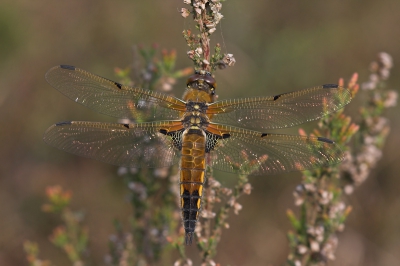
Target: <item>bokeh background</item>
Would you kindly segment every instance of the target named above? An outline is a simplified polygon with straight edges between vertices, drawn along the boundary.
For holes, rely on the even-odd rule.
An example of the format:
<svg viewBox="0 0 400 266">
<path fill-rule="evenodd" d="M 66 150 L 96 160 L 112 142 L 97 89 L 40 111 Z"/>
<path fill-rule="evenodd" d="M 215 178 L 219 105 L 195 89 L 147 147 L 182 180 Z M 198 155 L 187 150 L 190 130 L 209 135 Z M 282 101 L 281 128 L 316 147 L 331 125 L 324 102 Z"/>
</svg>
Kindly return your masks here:
<svg viewBox="0 0 400 266">
<path fill-rule="evenodd" d="M 132 211 L 125 199 L 127 191 L 117 174 L 117 167 L 71 155 L 45 145 L 42 140 L 42 133 L 53 123 L 66 120 L 112 121 L 112 119 L 95 113 L 69 100 L 45 82 L 44 75 L 50 67 L 60 64 L 71 64 L 115 80 L 114 67 L 127 67 L 132 61 L 132 45 L 157 43 L 162 47 L 178 50 L 178 68 L 190 66 L 192 62 L 186 58 L 186 45 L 181 35 L 182 30 L 194 25 L 189 19 L 183 20 L 178 11 L 183 5 L 182 1 L 85 0 L 54 1 L 50 0 L 0 0 L 0 266 L 27 265 L 21 244 L 27 239 L 38 242 L 43 256 L 60 265 L 69 265 L 62 252 L 49 243 L 48 236 L 57 222 L 41 211 L 45 188 L 50 185 L 60 184 L 74 193 L 73 208 L 84 210 L 91 237 L 90 250 L 95 265 L 102 265 L 109 235 L 114 233 L 112 222 L 114 218 L 124 219 Z M 400 61 L 400 0 L 300 1 L 240 1 L 230 0 L 224 3 L 222 12 L 225 17 L 214 38 L 221 42 L 228 53 L 233 53 L 237 61 L 236 67 L 216 72 L 220 99 L 238 97 L 277 94 L 337 81 L 339 77 L 349 78 L 354 72 L 360 73 L 360 81 L 367 80 L 369 63 L 376 58 L 378 52 L 385 51 L 393 55 L 395 67 L 387 84 L 390 88 L 398 90 L 400 86 L 400 68 L 396 66 Z M 397 106 L 388 111 L 387 116 L 391 119 L 392 131 L 384 151 L 384 156 L 367 181 L 346 200 L 353 208 L 344 232 L 340 234 L 336 260 L 329 265 L 400 265 L 400 142 L 400 121 L 399 110 Z M 216 260 L 224 265 L 280 265 L 285 259 L 288 251 L 286 233 L 291 227 L 285 215 L 287 208 L 295 209 L 292 193 L 301 176 L 299 172 L 285 175 L 251 179 L 254 189 L 252 194 L 241 199 L 243 210 L 230 218 L 230 229 L 224 231 Z M 185 81 L 181 79 L 174 90 L 177 97 L 182 94 Z M 197 265 L 197 253 L 194 245 L 188 252 Z M 228 185 L 234 176 L 221 176 L 220 181 Z M 356 113 L 357 99 L 348 108 L 349 113 Z M 311 130 L 316 124 L 311 123 L 304 128 Z"/>
</svg>

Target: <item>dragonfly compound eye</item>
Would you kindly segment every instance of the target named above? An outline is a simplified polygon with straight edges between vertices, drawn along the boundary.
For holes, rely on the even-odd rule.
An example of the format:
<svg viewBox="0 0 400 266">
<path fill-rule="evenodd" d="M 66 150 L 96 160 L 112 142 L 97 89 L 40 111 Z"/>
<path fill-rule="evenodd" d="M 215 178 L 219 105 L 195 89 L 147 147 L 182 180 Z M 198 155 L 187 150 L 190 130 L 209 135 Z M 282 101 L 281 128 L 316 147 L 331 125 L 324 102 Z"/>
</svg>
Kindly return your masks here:
<svg viewBox="0 0 400 266">
<path fill-rule="evenodd" d="M 214 92 L 216 87 L 216 82 L 209 72 L 204 72 L 204 74 L 199 72 L 194 72 L 196 73 L 192 75 L 188 78 L 187 83 L 188 86 L 193 85 L 191 84 L 195 83 L 203 85 L 205 83 L 207 83 L 208 84 L 210 89 Z"/>
</svg>

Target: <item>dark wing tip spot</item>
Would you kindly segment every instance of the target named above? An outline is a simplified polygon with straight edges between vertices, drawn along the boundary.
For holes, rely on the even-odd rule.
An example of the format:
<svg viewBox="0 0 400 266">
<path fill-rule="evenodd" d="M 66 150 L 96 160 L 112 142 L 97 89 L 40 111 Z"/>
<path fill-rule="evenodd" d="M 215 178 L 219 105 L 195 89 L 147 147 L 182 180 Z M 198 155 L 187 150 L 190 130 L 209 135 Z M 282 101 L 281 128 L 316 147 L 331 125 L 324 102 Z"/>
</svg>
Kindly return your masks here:
<svg viewBox="0 0 400 266">
<path fill-rule="evenodd" d="M 129 125 L 130 124 L 124 124 L 122 125 L 128 129 L 130 128 Z"/>
<path fill-rule="evenodd" d="M 262 132 L 261 137 L 265 137 L 269 135 L 269 133 L 263 133 Z"/>
<path fill-rule="evenodd" d="M 317 140 L 323 142 L 331 144 L 332 144 L 336 143 L 332 140 L 322 137 L 318 137 Z"/>
<path fill-rule="evenodd" d="M 168 131 L 165 129 L 161 129 L 158 131 L 162 134 L 167 135 Z"/>
<path fill-rule="evenodd" d="M 55 124 L 55 126 L 59 126 L 70 125 L 72 124 L 72 121 L 62 121 L 64 122 L 59 122 Z"/>
<path fill-rule="evenodd" d="M 336 84 L 325 84 L 321 86 L 324 88 L 329 88 L 327 89 L 332 88 L 338 88 L 338 85 Z"/>
<path fill-rule="evenodd" d="M 119 82 L 114 82 L 114 83 L 120 90 L 122 88 L 122 84 L 118 83 Z"/>
<path fill-rule="evenodd" d="M 280 98 L 281 96 L 282 95 L 278 95 L 274 96 L 273 100 L 275 101 L 276 100 Z"/>
<path fill-rule="evenodd" d="M 60 65 L 60 69 L 61 68 L 69 70 L 75 70 L 75 67 L 74 66 L 66 65 Z"/>
</svg>

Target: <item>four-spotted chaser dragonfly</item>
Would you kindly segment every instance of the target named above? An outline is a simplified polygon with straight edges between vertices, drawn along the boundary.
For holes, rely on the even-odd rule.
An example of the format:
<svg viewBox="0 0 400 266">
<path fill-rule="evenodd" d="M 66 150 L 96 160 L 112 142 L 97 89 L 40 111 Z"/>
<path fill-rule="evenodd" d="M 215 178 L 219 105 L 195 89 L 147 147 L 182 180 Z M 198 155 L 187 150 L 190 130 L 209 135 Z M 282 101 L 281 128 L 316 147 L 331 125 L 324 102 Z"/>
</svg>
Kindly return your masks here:
<svg viewBox="0 0 400 266">
<path fill-rule="evenodd" d="M 46 75 L 46 79 L 51 85 L 69 98 L 98 112 L 118 118 L 133 119 L 131 124 L 71 121 L 54 124 L 43 134 L 45 142 L 64 151 L 116 165 L 135 168 L 146 167 L 160 168 L 167 167 L 179 162 L 180 170 L 180 190 L 182 218 L 186 234 L 186 244 L 191 243 L 200 209 L 205 179 L 206 157 L 212 162 L 212 167 L 219 170 L 245 175 L 268 175 L 297 170 L 303 170 L 341 162 L 342 154 L 338 146 L 331 140 L 321 137 L 265 133 L 265 130 L 289 127 L 311 121 L 338 110 L 351 101 L 351 95 L 348 90 L 333 84 L 324 85 L 304 90 L 267 97 L 253 97 L 215 101 L 216 80 L 209 73 L 202 71 L 196 72 L 188 79 L 186 91 L 181 99 L 158 92 L 130 87 L 90 73 L 72 66 L 60 65 L 49 70 Z"/>
</svg>

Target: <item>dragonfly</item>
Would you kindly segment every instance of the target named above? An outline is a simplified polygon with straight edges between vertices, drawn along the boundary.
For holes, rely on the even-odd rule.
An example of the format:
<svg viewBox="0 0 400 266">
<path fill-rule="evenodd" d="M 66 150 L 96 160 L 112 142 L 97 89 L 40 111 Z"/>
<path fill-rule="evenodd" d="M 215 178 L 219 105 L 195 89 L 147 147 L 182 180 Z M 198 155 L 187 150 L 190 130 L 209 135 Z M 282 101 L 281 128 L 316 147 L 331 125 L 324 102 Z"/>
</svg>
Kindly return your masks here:
<svg viewBox="0 0 400 266">
<path fill-rule="evenodd" d="M 98 112 L 117 118 L 137 122 L 121 123 L 112 123 L 73 121 L 59 122 L 48 128 L 44 134 L 44 141 L 50 145 L 70 153 L 116 165 L 133 168 L 158 168 L 167 167 L 179 163 L 180 179 L 180 204 L 186 244 L 191 244 L 196 226 L 200 215 L 207 162 L 212 164 L 213 169 L 244 175 L 267 176 L 292 171 L 300 171 L 339 163 L 343 157 L 340 147 L 333 141 L 323 137 L 267 133 L 267 130 L 290 127 L 320 118 L 342 108 L 351 101 L 351 94 L 349 90 L 334 84 L 328 84 L 307 89 L 273 96 L 250 97 L 215 101 L 217 84 L 213 76 L 207 71 L 196 71 L 188 79 L 186 89 L 181 99 L 160 92 L 127 86 L 69 65 L 59 65 L 50 69 L 45 76 L 49 84 L 72 100 Z"/>
</svg>

